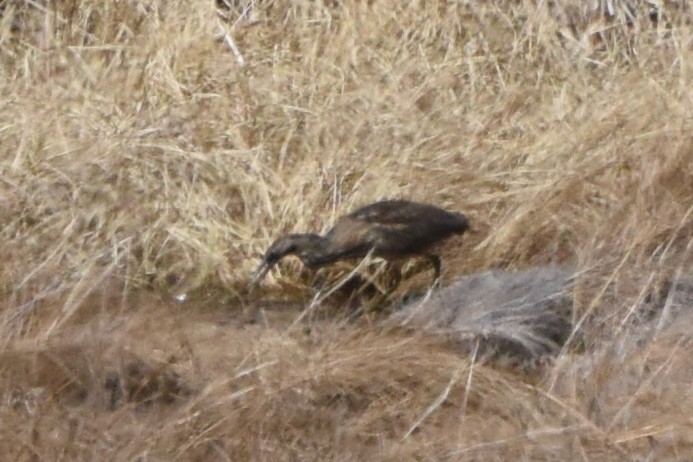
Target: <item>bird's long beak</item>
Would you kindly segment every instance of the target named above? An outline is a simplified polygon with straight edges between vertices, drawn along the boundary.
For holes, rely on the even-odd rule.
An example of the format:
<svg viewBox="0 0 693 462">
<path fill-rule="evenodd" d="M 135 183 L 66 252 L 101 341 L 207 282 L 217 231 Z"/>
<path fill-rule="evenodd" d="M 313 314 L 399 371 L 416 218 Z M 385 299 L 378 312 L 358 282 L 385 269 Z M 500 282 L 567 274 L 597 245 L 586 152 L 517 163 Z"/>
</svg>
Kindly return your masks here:
<svg viewBox="0 0 693 462">
<path fill-rule="evenodd" d="M 269 264 L 265 259 L 253 273 L 251 273 L 249 284 L 251 287 L 257 284 L 261 280 L 262 280 L 269 271 L 273 265 Z"/>
</svg>

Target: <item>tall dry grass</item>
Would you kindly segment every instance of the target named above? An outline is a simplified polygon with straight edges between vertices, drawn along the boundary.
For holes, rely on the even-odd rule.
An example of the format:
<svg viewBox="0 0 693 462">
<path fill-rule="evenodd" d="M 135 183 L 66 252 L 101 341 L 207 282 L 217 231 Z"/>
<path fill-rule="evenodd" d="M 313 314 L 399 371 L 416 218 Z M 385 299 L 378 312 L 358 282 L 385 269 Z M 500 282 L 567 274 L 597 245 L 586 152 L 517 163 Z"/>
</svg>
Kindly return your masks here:
<svg viewBox="0 0 693 462">
<path fill-rule="evenodd" d="M 212 1 L 29 1 L 0 2 L 0 342 L 0 448 L 9 460 L 512 460 L 686 460 L 693 457 L 693 414 L 690 297 L 693 227 L 693 165 L 692 18 L 688 2 L 607 1 L 371 2 L 257 1 L 218 10 Z M 323 319 L 301 327 L 290 308 L 269 309 L 268 297 L 300 305 L 311 290 L 311 277 L 293 260 L 281 264 L 254 299 L 244 285 L 262 250 L 281 232 L 326 230 L 341 213 L 383 197 L 404 197 L 431 202 L 469 214 L 474 230 L 445 253 L 445 279 L 494 267 L 517 268 L 549 263 L 569 263 L 584 272 L 575 290 L 576 322 L 585 329 L 585 352 L 565 352 L 539 377 L 477 365 L 429 339 Z M 259 324 L 243 325 L 236 315 L 253 304 L 268 308 Z M 185 293 L 193 301 L 179 306 L 170 297 Z M 672 329 L 661 316 L 680 313 Z"/>
</svg>

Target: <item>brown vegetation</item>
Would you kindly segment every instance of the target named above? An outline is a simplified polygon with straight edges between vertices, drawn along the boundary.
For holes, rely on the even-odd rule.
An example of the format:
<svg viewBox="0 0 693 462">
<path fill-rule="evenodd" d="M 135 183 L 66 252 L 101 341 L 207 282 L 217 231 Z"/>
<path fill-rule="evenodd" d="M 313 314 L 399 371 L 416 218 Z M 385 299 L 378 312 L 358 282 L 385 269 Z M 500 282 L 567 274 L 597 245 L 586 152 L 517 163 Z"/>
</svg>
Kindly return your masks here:
<svg viewBox="0 0 693 462">
<path fill-rule="evenodd" d="M 0 452 L 9 460 L 690 460 L 693 456 L 692 274 L 693 270 L 693 17 L 686 1 L 608 1 L 499 0 L 471 2 L 377 0 L 342 2 L 312 0 L 236 2 L 193 2 L 68 0 L 57 2 L 0 1 Z M 387 331 L 325 315 L 301 316 L 314 287 L 313 275 L 293 259 L 284 260 L 252 297 L 246 290 L 247 278 L 274 237 L 289 232 L 324 232 L 345 212 L 388 196 L 425 201 L 468 214 L 473 230 L 445 250 L 444 280 L 494 268 L 516 269 L 551 263 L 571 264 L 582 274 L 574 286 L 575 322 L 582 330 L 584 349 L 564 352 L 539 372 L 528 375 L 480 364 L 423 335 Z M 244 323 L 240 314 L 250 307 L 259 311 L 257 324 Z M 337 281 L 338 271 L 320 277 Z"/>
</svg>

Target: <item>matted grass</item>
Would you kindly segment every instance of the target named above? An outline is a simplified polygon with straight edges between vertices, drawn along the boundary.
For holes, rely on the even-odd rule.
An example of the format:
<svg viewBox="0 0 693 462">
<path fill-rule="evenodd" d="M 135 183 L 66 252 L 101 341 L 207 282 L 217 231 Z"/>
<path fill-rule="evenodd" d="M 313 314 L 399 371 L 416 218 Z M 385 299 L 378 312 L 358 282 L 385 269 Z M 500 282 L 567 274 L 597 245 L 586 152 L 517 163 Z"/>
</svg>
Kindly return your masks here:
<svg viewBox="0 0 693 462">
<path fill-rule="evenodd" d="M 693 253 L 693 26 L 689 3 L 666 1 L 656 11 L 645 1 L 582 2 L 574 1 L 405 2 L 392 0 L 329 2 L 303 0 L 246 2 L 248 10 L 217 8 L 212 0 L 183 2 L 70 0 L 59 2 L 0 2 L 0 446 L 10 460 L 647 460 L 693 459 L 691 328 Z M 290 258 L 273 270 L 256 294 L 248 294 L 245 282 L 266 247 L 282 232 L 326 231 L 338 216 L 358 206 L 387 197 L 416 199 L 467 213 L 474 230 L 445 248 L 444 280 L 492 268 L 514 269 L 551 263 L 570 264 L 583 274 L 575 287 L 575 319 L 584 329 L 584 351 L 566 351 L 540 373 L 527 375 L 474 363 L 426 337 L 385 331 L 324 316 L 306 323 L 294 323 L 313 291 L 313 277 Z M 255 325 L 240 322 L 247 307 L 272 305 Z M 192 301 L 178 305 L 171 297 L 183 293 Z M 669 328 L 667 314 L 679 316 Z"/>
</svg>

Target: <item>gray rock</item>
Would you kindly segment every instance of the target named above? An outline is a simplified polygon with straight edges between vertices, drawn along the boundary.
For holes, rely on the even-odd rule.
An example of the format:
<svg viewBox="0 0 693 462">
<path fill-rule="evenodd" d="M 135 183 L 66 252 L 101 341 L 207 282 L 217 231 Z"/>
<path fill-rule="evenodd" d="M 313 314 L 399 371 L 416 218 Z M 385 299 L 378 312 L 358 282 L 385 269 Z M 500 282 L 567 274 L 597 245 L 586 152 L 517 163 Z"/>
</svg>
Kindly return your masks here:
<svg viewBox="0 0 693 462">
<path fill-rule="evenodd" d="M 451 345 L 469 354 L 476 350 L 478 360 L 507 358 L 513 361 L 536 361 L 558 352 L 570 335 L 573 304 L 571 289 L 574 272 L 557 266 L 534 267 L 521 272 L 493 271 L 462 277 L 451 285 L 409 302 L 390 317 L 389 322 L 402 326 L 442 337 Z"/>
<path fill-rule="evenodd" d="M 662 333 L 677 335 L 691 336 L 693 332 L 691 328 L 693 324 L 693 276 L 677 274 L 670 279 L 666 280 L 658 290 L 647 295 L 638 310 L 634 310 L 635 314 L 629 320 L 632 326 L 636 328 L 638 333 L 638 342 L 641 344 Z"/>
</svg>

